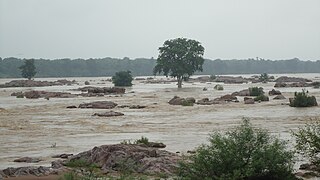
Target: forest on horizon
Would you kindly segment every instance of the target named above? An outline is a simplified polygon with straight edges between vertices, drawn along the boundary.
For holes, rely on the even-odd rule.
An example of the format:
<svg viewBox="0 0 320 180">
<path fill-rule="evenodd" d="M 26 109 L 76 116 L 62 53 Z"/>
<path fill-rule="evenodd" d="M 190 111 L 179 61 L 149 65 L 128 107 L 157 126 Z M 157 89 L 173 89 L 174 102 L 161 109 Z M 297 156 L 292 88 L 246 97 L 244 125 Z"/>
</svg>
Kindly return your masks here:
<svg viewBox="0 0 320 180">
<path fill-rule="evenodd" d="M 153 75 L 153 69 L 156 64 L 156 59 L 138 58 L 133 60 L 128 58 L 119 59 L 106 57 L 108 58 L 86 59 L 57 59 L 53 60 L 41 59 L 35 59 L 35 64 L 37 73 L 35 77 L 90 77 L 113 76 L 116 72 L 130 70 L 134 76 L 149 76 Z M 219 60 L 221 59 L 212 60 L 206 59 L 203 65 L 203 71 L 194 73 L 197 75 L 212 75 L 235 74 L 253 74 L 270 73 L 268 74 L 277 73 L 320 73 L 320 60 L 314 61 L 304 61 L 294 58 L 295 59 L 283 60 L 271 60 L 257 59 L 235 60 Z M 19 66 L 23 65 L 24 59 L 9 57 L 11 58 L 0 58 L 0 78 L 17 78 L 21 77 Z"/>
</svg>

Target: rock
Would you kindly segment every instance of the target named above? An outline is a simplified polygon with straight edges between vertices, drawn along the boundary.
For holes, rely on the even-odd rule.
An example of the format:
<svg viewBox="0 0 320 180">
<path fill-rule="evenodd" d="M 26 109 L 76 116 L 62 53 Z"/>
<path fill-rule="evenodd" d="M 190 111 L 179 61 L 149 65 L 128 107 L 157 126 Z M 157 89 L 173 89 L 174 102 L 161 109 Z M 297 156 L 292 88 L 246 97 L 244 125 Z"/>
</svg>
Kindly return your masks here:
<svg viewBox="0 0 320 180">
<path fill-rule="evenodd" d="M 293 77 L 282 76 L 278 78 L 274 81 L 277 82 L 296 82 L 301 83 L 312 82 L 311 80 L 303 78 Z"/>
<path fill-rule="evenodd" d="M 205 86 L 203 89 L 203 91 L 207 91 L 208 90 Z"/>
<path fill-rule="evenodd" d="M 281 95 L 281 92 L 279 90 L 271 89 L 273 90 L 269 91 L 269 93 L 267 93 L 271 96 L 276 95 Z"/>
<path fill-rule="evenodd" d="M 130 107 L 129 105 L 129 109 L 142 109 L 147 107 L 148 106 L 138 105 L 131 105 Z"/>
<path fill-rule="evenodd" d="M 62 160 L 59 160 L 51 162 L 51 167 L 54 169 L 59 169 L 64 167 L 64 164 Z"/>
<path fill-rule="evenodd" d="M 37 91 L 28 91 L 28 92 L 21 93 L 23 92 L 12 93 L 11 96 L 22 97 L 24 96 L 29 99 L 33 99 L 44 98 L 49 100 L 49 98 L 72 98 L 77 97 L 77 95 L 69 93 L 61 92 L 55 92 Z"/>
<path fill-rule="evenodd" d="M 86 85 L 90 85 L 90 82 L 89 81 L 85 81 L 84 84 Z"/>
<path fill-rule="evenodd" d="M 182 105 L 182 103 L 186 100 L 183 98 L 181 98 L 177 96 L 173 96 L 175 97 L 171 99 L 168 103 L 171 105 Z"/>
<path fill-rule="evenodd" d="M 216 100 L 209 100 L 208 98 L 204 98 L 200 100 L 198 100 L 196 104 L 203 105 L 208 105 L 219 104 L 224 103 L 224 101 L 220 101 L 218 98 L 218 100 L 214 99 Z"/>
<path fill-rule="evenodd" d="M 215 80 L 213 81 L 218 82 L 222 82 L 228 84 L 236 84 L 249 83 L 247 82 L 249 81 L 244 78 L 240 76 L 239 77 L 223 76 L 217 76 Z"/>
<path fill-rule="evenodd" d="M 14 162 L 18 162 L 33 163 L 37 163 L 41 161 L 41 159 L 37 158 L 26 157 L 22 157 L 22 158 L 15 159 Z"/>
<path fill-rule="evenodd" d="M 250 93 L 249 89 L 245 89 L 238 92 L 235 92 L 230 95 L 234 96 L 250 96 Z"/>
<path fill-rule="evenodd" d="M 278 82 L 273 86 L 276 87 L 307 87 L 312 86 L 310 83 L 302 82 L 289 83 L 283 82 Z"/>
<path fill-rule="evenodd" d="M 88 86 L 86 87 L 75 89 L 76 90 L 84 92 L 87 92 L 89 94 L 102 94 L 106 95 L 113 94 L 124 94 L 125 92 L 125 88 L 117 87 L 96 87 Z"/>
<path fill-rule="evenodd" d="M 37 87 L 52 86 L 56 86 L 67 85 L 76 84 L 76 82 L 74 81 L 62 80 L 52 81 L 54 82 L 43 81 L 25 80 L 15 80 L 8 82 L 4 84 L 0 85 L 0 88 L 17 87 Z"/>
<path fill-rule="evenodd" d="M 67 159 L 69 156 L 73 156 L 73 154 L 68 154 L 65 153 L 61 154 L 52 156 L 52 158 L 58 158 Z"/>
<path fill-rule="evenodd" d="M 95 147 L 91 150 L 80 153 L 76 155 L 65 161 L 65 163 L 76 160 L 81 159 L 89 163 L 93 164 L 93 163 L 100 167 L 102 171 L 107 172 L 114 172 L 121 171 L 124 167 L 122 166 L 127 166 L 135 173 L 164 173 L 169 175 L 173 175 L 176 170 L 178 166 L 178 162 L 182 159 L 179 155 L 164 150 L 160 150 L 156 148 L 141 146 L 142 145 L 126 144 L 118 144 L 114 145 L 106 145 Z"/>
<path fill-rule="evenodd" d="M 134 79 L 138 81 L 146 80 L 146 78 L 142 78 L 138 77 Z"/>
<path fill-rule="evenodd" d="M 46 176 L 50 174 L 52 172 L 49 167 L 45 167 L 41 166 L 39 167 L 24 167 L 14 168 L 10 167 L 5 169 L 1 171 L 0 170 L 0 174 L 2 174 L 7 177 L 11 177 L 26 176 L 30 175 L 37 176 Z"/>
<path fill-rule="evenodd" d="M 109 101 L 95 101 L 97 102 L 85 103 L 81 104 L 80 103 L 79 108 L 86 108 L 101 109 L 111 109 L 117 106 L 117 104 L 113 102 Z"/>
<path fill-rule="evenodd" d="M 70 106 L 65 107 L 71 109 L 74 108 L 78 108 L 74 105 L 70 105 L 72 106 Z"/>
<path fill-rule="evenodd" d="M 244 104 L 254 104 L 255 101 L 253 100 L 255 99 L 249 98 L 244 98 Z"/>
<path fill-rule="evenodd" d="M 272 99 L 276 100 L 279 100 L 286 99 L 283 95 L 278 95 Z"/>
<path fill-rule="evenodd" d="M 222 96 L 219 98 L 219 100 L 224 101 L 230 102 L 233 101 L 235 101 L 233 102 L 237 101 L 237 97 L 229 94 Z"/>
<path fill-rule="evenodd" d="M 120 112 L 110 111 L 102 113 L 97 113 L 93 114 L 93 116 L 106 117 L 119 116 L 123 116 L 124 114 Z"/>
<path fill-rule="evenodd" d="M 158 148 L 164 148 L 167 146 L 165 144 L 161 143 L 153 142 L 149 142 L 147 146 L 149 147 Z"/>
</svg>

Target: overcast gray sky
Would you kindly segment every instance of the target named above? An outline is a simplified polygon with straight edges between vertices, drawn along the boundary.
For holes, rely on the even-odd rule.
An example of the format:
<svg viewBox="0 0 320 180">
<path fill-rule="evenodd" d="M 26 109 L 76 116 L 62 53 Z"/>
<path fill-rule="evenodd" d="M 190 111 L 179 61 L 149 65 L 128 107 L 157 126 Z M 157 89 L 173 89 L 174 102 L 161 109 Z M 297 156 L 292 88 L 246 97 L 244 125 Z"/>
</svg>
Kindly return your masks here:
<svg viewBox="0 0 320 180">
<path fill-rule="evenodd" d="M 115 57 L 119 58 L 158 57 L 158 47 L 162 45 L 165 40 L 180 37 L 190 38 L 200 41 L 205 48 L 205 58 L 215 59 L 219 58 L 223 59 L 242 58 L 242 59 L 259 57 L 267 59 L 287 59 L 295 57 L 305 60 L 320 60 L 320 0 L 0 0 L 0 57 L 53 58 L 76 58 Z"/>
</svg>

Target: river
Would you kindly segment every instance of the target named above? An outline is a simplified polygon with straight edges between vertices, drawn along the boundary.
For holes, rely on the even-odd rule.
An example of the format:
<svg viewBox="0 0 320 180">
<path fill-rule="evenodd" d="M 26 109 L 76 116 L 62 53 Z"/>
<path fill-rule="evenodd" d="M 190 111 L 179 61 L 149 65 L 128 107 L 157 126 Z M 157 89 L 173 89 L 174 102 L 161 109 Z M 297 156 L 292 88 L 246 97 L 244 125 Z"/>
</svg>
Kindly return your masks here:
<svg viewBox="0 0 320 180">
<path fill-rule="evenodd" d="M 265 92 L 272 90 L 275 83 L 237 84 L 223 84 L 224 91 L 217 91 L 212 88 L 218 83 L 184 83 L 182 89 L 178 89 L 176 83 L 160 84 L 147 84 L 135 80 L 132 88 L 126 88 L 126 93 L 122 96 L 89 97 L 40 99 L 23 99 L 10 96 L 12 92 L 35 90 L 53 91 L 79 93 L 71 90 L 84 86 L 84 81 L 89 81 L 92 86 L 113 86 L 111 82 L 105 81 L 107 77 L 88 77 L 86 78 L 39 78 L 35 79 L 51 81 L 61 79 L 75 80 L 80 84 L 69 86 L 35 87 L 29 88 L 4 88 L 0 89 L 0 115 L 0 168 L 26 166 L 31 164 L 13 163 L 14 159 L 25 156 L 34 157 L 40 157 L 43 161 L 32 165 L 50 165 L 52 155 L 67 153 L 78 153 L 100 145 L 118 143 L 124 140 L 134 140 L 143 136 L 147 137 L 152 141 L 162 142 L 168 146 L 164 149 L 174 152 L 184 153 L 188 150 L 192 150 L 201 144 L 207 142 L 208 134 L 214 131 L 225 131 L 239 124 L 244 117 L 249 118 L 253 126 L 266 129 L 276 136 L 288 141 L 291 148 L 294 142 L 290 131 L 295 131 L 307 122 L 320 116 L 320 107 L 300 108 L 294 108 L 287 105 L 289 97 L 293 97 L 294 91 L 301 91 L 301 88 L 278 88 L 287 99 L 283 100 L 274 100 L 248 105 L 243 103 L 243 97 L 239 97 L 240 102 L 206 106 L 202 105 L 196 105 L 188 107 L 180 106 L 172 106 L 167 103 L 173 96 L 177 95 L 181 97 L 193 97 L 198 100 L 204 98 L 212 99 L 253 86 L 262 86 Z M 114 111 L 123 112 L 124 116 L 107 118 L 92 116 L 95 112 L 103 112 L 107 110 L 87 109 L 67 109 L 66 106 L 77 105 L 84 102 L 101 101 L 103 100 L 112 101 L 120 105 L 147 105 L 145 109 L 114 108 Z M 320 81 L 320 74 L 285 74 L 289 76 L 309 78 L 315 81 Z M 307 90 L 320 101 L 320 90 L 308 87 Z M 13 80 L 11 79 L 0 79 L 0 84 Z M 52 144 L 56 144 L 56 148 L 51 148 Z M 285 75 L 272 74 L 276 77 Z M 202 91 L 205 86 L 208 91 Z M 248 77 L 252 75 L 242 75 Z"/>
</svg>

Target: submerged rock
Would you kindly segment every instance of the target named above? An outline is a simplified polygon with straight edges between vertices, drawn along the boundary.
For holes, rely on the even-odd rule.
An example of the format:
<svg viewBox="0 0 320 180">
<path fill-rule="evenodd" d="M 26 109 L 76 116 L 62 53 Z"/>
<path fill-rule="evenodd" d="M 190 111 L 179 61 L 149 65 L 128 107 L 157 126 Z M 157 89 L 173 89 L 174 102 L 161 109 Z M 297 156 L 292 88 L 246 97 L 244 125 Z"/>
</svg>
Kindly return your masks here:
<svg viewBox="0 0 320 180">
<path fill-rule="evenodd" d="M 97 102 L 85 103 L 81 104 L 80 103 L 79 108 L 86 108 L 101 109 L 111 109 L 117 106 L 117 104 L 111 101 L 95 101 Z"/>
<path fill-rule="evenodd" d="M 41 159 L 37 158 L 26 157 L 22 157 L 22 158 L 15 159 L 14 162 L 18 162 L 33 163 L 37 163 L 41 161 Z"/>
<path fill-rule="evenodd" d="M 276 95 L 281 95 L 282 93 L 278 90 L 273 89 L 267 93 L 271 96 Z"/>
<path fill-rule="evenodd" d="M 278 95 L 272 99 L 276 100 L 279 100 L 286 99 L 283 95 Z"/>
<path fill-rule="evenodd" d="M 106 117 L 119 116 L 123 116 L 124 114 L 120 112 L 110 111 L 102 113 L 94 113 L 93 116 Z"/>
<path fill-rule="evenodd" d="M 0 88 L 17 87 L 39 87 L 50 86 L 54 86 L 69 85 L 76 84 L 76 80 L 70 81 L 63 79 L 64 80 L 59 80 L 51 82 L 47 81 L 43 81 L 25 80 L 14 80 L 0 85 Z"/>
</svg>

